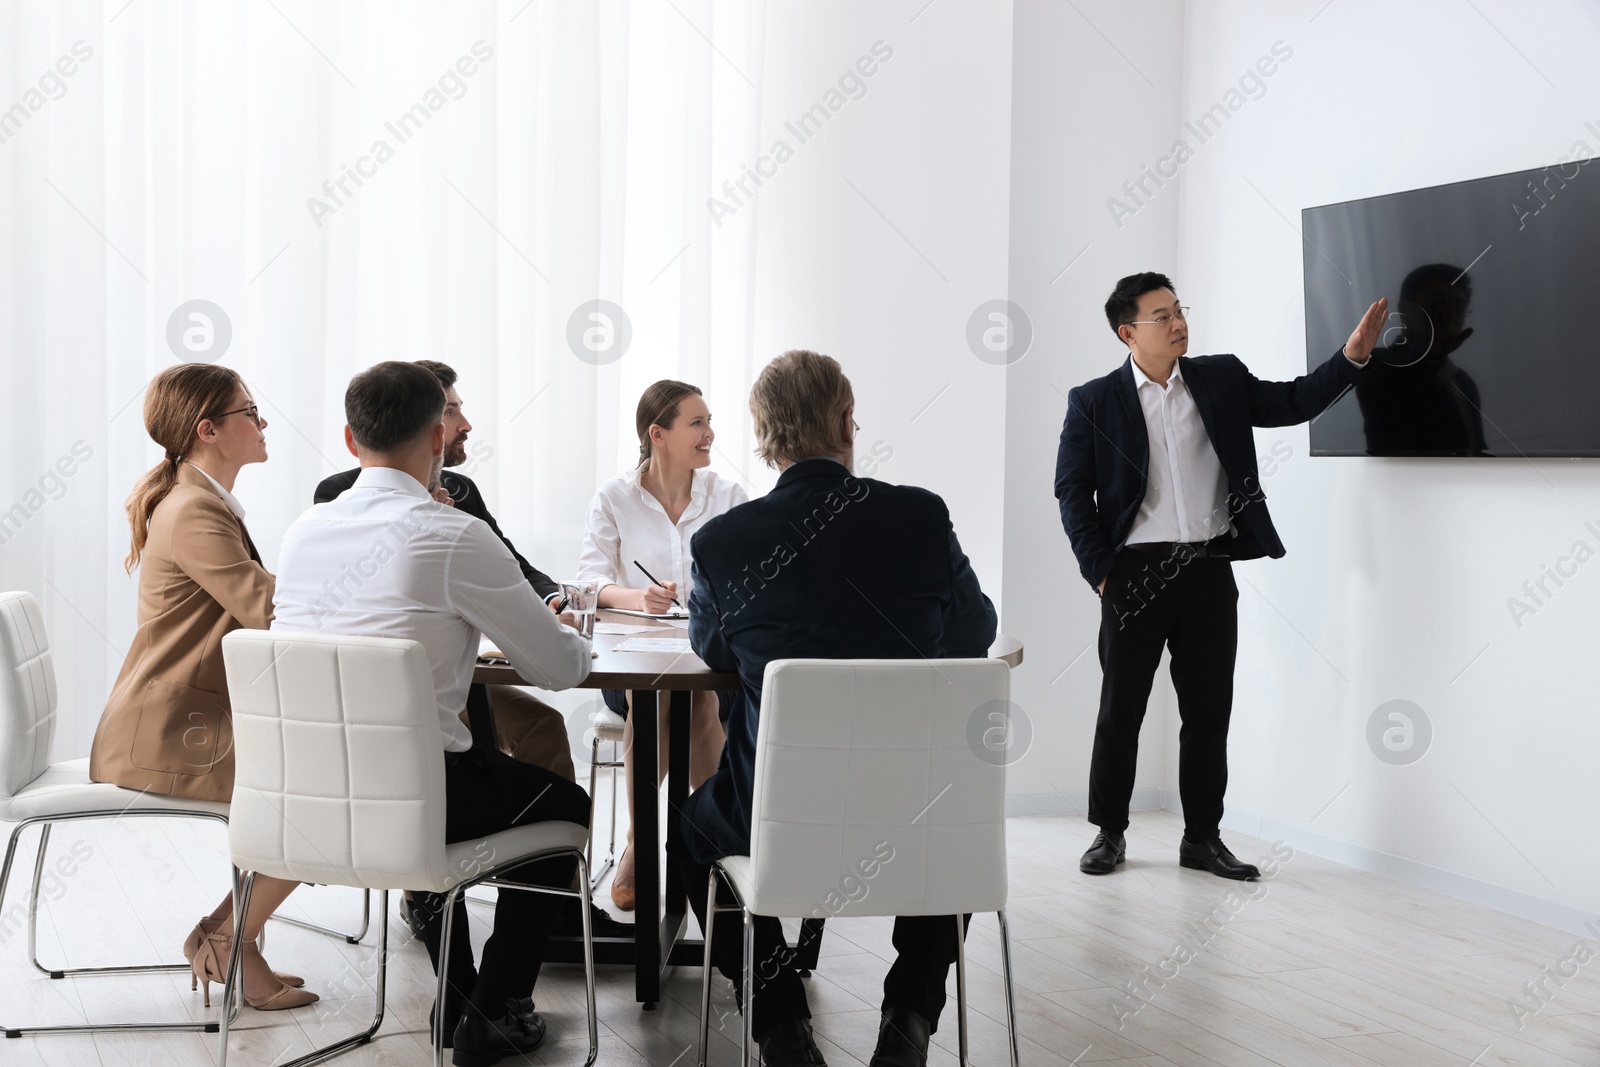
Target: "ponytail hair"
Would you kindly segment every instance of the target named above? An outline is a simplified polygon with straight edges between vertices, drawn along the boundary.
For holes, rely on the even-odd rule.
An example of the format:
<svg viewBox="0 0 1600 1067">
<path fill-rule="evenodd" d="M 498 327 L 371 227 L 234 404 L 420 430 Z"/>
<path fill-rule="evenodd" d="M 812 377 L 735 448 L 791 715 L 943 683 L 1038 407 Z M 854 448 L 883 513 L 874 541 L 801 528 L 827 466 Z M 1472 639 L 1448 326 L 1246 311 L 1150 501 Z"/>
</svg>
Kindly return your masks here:
<svg viewBox="0 0 1600 1067">
<path fill-rule="evenodd" d="M 143 409 L 144 425 L 150 437 L 165 450 L 165 457 L 141 477 L 125 503 L 131 530 L 131 549 L 125 560 L 125 571 L 130 573 L 138 564 L 147 541 L 150 518 L 154 510 L 176 484 L 178 467 L 194 448 L 198 422 L 222 414 L 243 382 L 233 369 L 212 364 L 190 363 L 173 366 L 159 373 L 148 386 Z"/>
<path fill-rule="evenodd" d="M 652 458 L 651 440 L 649 430 L 652 425 L 658 425 L 665 429 L 671 429 L 678 417 L 678 405 L 684 397 L 691 394 L 704 395 L 698 387 L 680 381 L 670 380 L 660 380 L 648 387 L 641 397 L 636 410 L 636 429 L 640 444 L 640 454 L 637 468 L 642 471 L 648 467 Z"/>
</svg>

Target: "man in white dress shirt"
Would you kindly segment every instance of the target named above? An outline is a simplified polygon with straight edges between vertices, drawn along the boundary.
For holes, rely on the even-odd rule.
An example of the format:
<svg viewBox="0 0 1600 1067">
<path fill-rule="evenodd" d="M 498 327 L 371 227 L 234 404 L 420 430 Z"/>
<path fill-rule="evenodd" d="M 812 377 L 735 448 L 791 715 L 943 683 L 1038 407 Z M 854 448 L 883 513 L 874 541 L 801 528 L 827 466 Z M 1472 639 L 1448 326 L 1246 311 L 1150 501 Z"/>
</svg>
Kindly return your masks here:
<svg viewBox="0 0 1600 1067">
<path fill-rule="evenodd" d="M 568 689 L 590 673 L 591 646 L 543 605 L 503 542 L 479 519 L 433 500 L 426 487 L 437 479 L 445 447 L 444 393 L 432 373 L 412 363 L 379 363 L 352 380 L 345 397 L 347 448 L 360 459 L 361 471 L 350 490 L 304 513 L 285 535 L 277 578 L 273 629 L 416 639 L 425 647 L 431 664 L 446 770 L 446 842 L 465 840 L 532 823 L 557 819 L 587 825 L 590 807 L 587 792 L 559 774 L 475 744 L 459 713 L 465 705 L 482 633 L 487 634 L 523 677 L 545 689 Z M 533 1050 L 544 1037 L 544 1021 L 532 1011 L 531 995 L 559 898 L 522 892 L 500 893 L 493 928 L 478 968 L 474 968 L 464 899 L 456 908 L 448 995 L 439 1020 L 457 1063 L 488 1064 Z M 576 862 L 566 859 L 516 868 L 509 876 L 532 884 L 571 885 Z M 424 939 L 437 969 L 442 916 L 432 908 Z"/>
<path fill-rule="evenodd" d="M 1104 306 L 1109 325 L 1130 352 L 1118 370 L 1071 390 L 1059 451 L 1055 485 L 1062 521 L 1085 581 L 1102 596 L 1099 648 L 1103 679 L 1090 771 L 1088 819 L 1101 829 L 1079 866 L 1087 874 L 1110 874 L 1123 861 L 1140 726 L 1163 648 L 1169 648 L 1180 717 L 1179 789 L 1185 822 L 1179 865 L 1238 880 L 1259 877 L 1255 866 L 1237 861 L 1218 836 L 1227 779 L 1227 741 L 1237 640 L 1236 589 L 1230 561 L 1285 555 L 1261 491 L 1251 427 L 1291 425 L 1313 419 L 1350 389 L 1370 355 L 1385 321 L 1387 300 L 1372 303 L 1342 349 L 1306 375 L 1285 383 L 1258 380 L 1233 354 L 1187 358 L 1188 319 L 1167 276 L 1147 271 L 1121 279 Z"/>
</svg>

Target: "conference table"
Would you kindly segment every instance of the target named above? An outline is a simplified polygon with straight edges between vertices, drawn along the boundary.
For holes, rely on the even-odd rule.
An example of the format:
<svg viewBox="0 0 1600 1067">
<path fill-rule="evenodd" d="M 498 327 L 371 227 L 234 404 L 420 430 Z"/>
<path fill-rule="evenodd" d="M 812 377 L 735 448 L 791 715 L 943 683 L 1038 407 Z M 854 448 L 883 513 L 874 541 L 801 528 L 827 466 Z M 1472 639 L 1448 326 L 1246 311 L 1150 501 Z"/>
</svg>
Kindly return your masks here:
<svg viewBox="0 0 1600 1067">
<path fill-rule="evenodd" d="M 634 638 L 687 638 L 686 621 L 676 624 L 601 610 L 596 622 L 649 627 L 639 633 L 596 633 L 593 646 L 597 656 L 581 688 L 633 690 L 634 734 L 634 844 L 636 871 L 635 933 L 633 938 L 595 938 L 595 963 L 633 965 L 636 977 L 636 999 L 650 1010 L 661 1000 L 662 983 L 668 967 L 703 964 L 703 941 L 683 938 L 689 912 L 675 849 L 665 851 L 659 836 L 660 792 L 651 785 L 658 780 L 659 693 L 670 692 L 667 791 L 667 839 L 673 846 L 681 843 L 680 818 L 689 790 L 690 692 L 738 689 L 741 684 L 738 674 L 714 672 L 692 652 L 618 651 L 618 646 Z M 473 682 L 496 685 L 530 685 L 509 665 L 478 664 Z M 807 920 L 798 947 L 797 964 L 804 970 L 815 966 L 822 921 Z M 545 958 L 550 962 L 581 962 L 581 938 L 552 938 Z M 988 653 L 1016 668 L 1023 660 L 1022 643 L 1002 633 Z M 661 867 L 666 864 L 665 902 L 661 894 Z"/>
</svg>

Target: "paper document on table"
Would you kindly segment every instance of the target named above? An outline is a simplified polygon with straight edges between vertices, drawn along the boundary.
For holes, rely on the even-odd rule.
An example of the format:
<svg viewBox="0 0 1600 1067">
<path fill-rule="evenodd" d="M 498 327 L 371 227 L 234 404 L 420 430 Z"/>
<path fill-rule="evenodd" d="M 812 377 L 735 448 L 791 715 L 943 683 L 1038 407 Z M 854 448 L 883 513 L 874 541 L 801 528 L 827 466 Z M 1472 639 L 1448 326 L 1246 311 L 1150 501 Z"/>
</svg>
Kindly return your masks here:
<svg viewBox="0 0 1600 1067">
<path fill-rule="evenodd" d="M 600 634 L 623 635 L 645 632 L 660 629 L 660 627 L 604 622 L 595 622 L 595 633 Z"/>
<path fill-rule="evenodd" d="M 647 612 L 628 609 L 621 609 L 609 608 L 604 610 L 614 614 L 672 622 L 679 625 L 686 624 L 688 620 L 688 614 L 683 611 L 676 609 L 667 613 L 656 614 Z"/>
<path fill-rule="evenodd" d="M 635 637 L 620 643 L 615 650 L 621 652 L 647 652 L 688 653 L 692 651 L 690 641 L 685 638 L 643 638 Z"/>
<path fill-rule="evenodd" d="M 479 660 L 486 663 L 508 665 L 509 660 L 494 644 L 488 636 L 480 632 L 480 643 L 478 655 Z"/>
</svg>

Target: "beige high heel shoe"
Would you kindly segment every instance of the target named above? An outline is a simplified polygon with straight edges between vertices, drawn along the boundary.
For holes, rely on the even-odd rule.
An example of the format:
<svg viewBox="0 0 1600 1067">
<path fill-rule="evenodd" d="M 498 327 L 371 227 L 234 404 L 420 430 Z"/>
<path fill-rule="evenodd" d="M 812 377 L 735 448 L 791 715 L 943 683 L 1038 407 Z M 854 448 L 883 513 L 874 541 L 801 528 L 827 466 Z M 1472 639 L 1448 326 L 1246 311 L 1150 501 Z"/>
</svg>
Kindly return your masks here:
<svg viewBox="0 0 1600 1067">
<path fill-rule="evenodd" d="M 320 999 L 316 993 L 285 985 L 277 979 L 253 942 L 247 942 L 242 946 L 241 965 L 243 969 L 242 994 L 245 1004 L 257 1010 L 269 1011 L 290 1009 L 311 1004 Z M 225 984 L 224 962 L 230 957 L 233 947 L 233 936 L 220 932 L 209 933 L 197 949 L 191 968 L 197 982 L 202 984 L 204 1005 L 209 1008 L 209 985 L 213 982 Z"/>
<path fill-rule="evenodd" d="M 218 931 L 225 920 L 215 919 L 205 915 L 187 937 L 182 949 L 186 962 L 192 965 L 199 948 L 208 935 Z M 274 976 L 283 984 L 298 988 L 304 986 L 304 979 L 292 974 L 274 971 Z M 191 991 L 196 991 L 198 979 L 192 975 Z"/>
<path fill-rule="evenodd" d="M 618 863 L 617 872 L 613 877 L 610 893 L 613 904 L 620 910 L 627 912 L 635 910 L 636 904 L 636 887 L 633 880 L 633 872 L 629 870 L 629 878 L 625 883 L 622 879 L 623 864 L 631 859 L 632 849 L 628 845 Z"/>
</svg>

